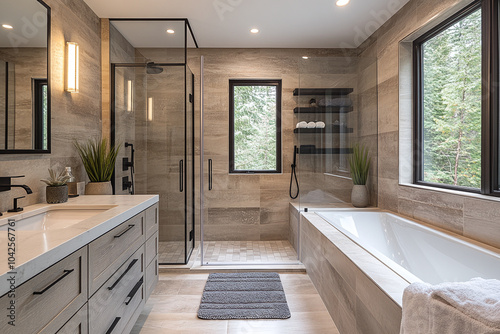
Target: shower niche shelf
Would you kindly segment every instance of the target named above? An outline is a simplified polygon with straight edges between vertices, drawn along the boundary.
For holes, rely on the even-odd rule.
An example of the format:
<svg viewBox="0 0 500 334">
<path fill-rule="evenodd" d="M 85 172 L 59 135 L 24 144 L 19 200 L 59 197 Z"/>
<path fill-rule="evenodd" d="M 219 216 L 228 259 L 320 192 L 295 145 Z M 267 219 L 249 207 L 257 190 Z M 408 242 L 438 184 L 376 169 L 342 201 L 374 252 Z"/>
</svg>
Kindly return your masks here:
<svg viewBox="0 0 500 334">
<path fill-rule="evenodd" d="M 330 99 L 345 98 L 355 90 L 352 88 L 295 88 L 293 91 L 293 96 L 310 96 L 318 98 L 326 98 Z M 347 114 L 354 111 L 354 107 L 350 105 L 348 106 L 317 106 L 313 107 L 309 106 L 305 107 L 295 107 L 294 112 L 297 116 L 300 114 L 323 114 L 325 118 L 327 114 Z M 301 145 L 297 150 L 297 154 L 314 155 L 329 155 L 352 154 L 352 148 L 340 147 L 316 147 L 313 145 Z M 311 134 L 320 135 L 330 133 L 345 134 L 349 134 L 354 132 L 353 128 L 349 128 L 344 126 L 334 125 L 329 124 L 326 128 L 294 128 L 294 134 Z M 345 116 L 339 116 L 342 118 Z"/>
<path fill-rule="evenodd" d="M 332 126 L 334 127 L 318 128 L 296 128 L 294 129 L 294 133 L 313 134 L 337 133 L 353 133 L 353 129 L 351 128 L 342 127 L 338 126 Z"/>
<path fill-rule="evenodd" d="M 316 114 L 337 113 L 348 113 L 353 111 L 353 107 L 349 107 L 298 107 L 294 108 L 294 113 L 305 113 Z"/>
<path fill-rule="evenodd" d="M 324 148 L 306 147 L 302 146 L 299 148 L 297 148 L 297 153 L 305 155 L 306 154 L 352 154 L 353 152 L 352 148 Z"/>
<path fill-rule="evenodd" d="M 296 88 L 293 92 L 293 96 L 297 96 L 308 95 L 308 96 L 315 95 L 326 95 L 332 98 L 339 97 L 344 97 L 348 95 L 353 92 L 353 88 Z"/>
</svg>

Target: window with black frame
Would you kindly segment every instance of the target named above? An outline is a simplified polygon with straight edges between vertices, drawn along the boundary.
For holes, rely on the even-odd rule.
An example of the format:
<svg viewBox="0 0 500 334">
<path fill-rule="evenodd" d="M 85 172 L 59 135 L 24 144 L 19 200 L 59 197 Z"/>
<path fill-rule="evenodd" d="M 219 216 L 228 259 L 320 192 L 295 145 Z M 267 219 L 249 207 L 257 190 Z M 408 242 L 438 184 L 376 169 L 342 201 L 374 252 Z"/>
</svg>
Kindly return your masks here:
<svg viewBox="0 0 500 334">
<path fill-rule="evenodd" d="M 230 80 L 230 146 L 229 173 L 281 173 L 281 96 L 282 92 L 281 80 Z"/>
<path fill-rule="evenodd" d="M 482 13 L 479 1 L 458 13 L 414 42 L 415 98 L 415 147 L 416 159 L 414 175 L 415 183 L 440 187 L 479 192 L 482 184 Z"/>
</svg>

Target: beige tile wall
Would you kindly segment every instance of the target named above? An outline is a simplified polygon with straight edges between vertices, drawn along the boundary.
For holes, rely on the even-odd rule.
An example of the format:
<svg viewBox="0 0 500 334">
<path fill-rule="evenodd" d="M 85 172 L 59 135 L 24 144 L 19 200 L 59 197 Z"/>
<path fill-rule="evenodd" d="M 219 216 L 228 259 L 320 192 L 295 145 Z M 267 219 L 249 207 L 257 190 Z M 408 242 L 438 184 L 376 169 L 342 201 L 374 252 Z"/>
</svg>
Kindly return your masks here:
<svg viewBox="0 0 500 334">
<path fill-rule="evenodd" d="M 206 221 L 205 232 L 205 240 L 274 240 L 287 239 L 289 231 L 288 218 L 290 167 L 293 157 L 293 146 L 296 140 L 293 130 L 297 121 L 292 109 L 297 105 L 297 100 L 293 96 L 293 89 L 307 84 L 306 80 L 300 83 L 300 73 L 304 71 L 300 64 L 303 54 L 313 57 L 356 57 L 356 50 L 321 49 L 199 49 L 189 51 L 189 65 L 195 74 L 196 98 L 199 98 L 200 56 L 205 56 L 204 76 L 205 104 L 205 159 L 214 159 L 214 188 L 211 192 L 205 188 Z M 283 173 L 279 175 L 228 175 L 229 143 L 229 78 L 261 78 L 282 79 L 283 86 L 282 131 Z M 341 179 L 325 178 L 322 173 L 319 179 L 311 178 L 309 182 L 316 184 L 337 200 L 349 201 L 350 196 L 351 182 Z M 349 72 L 338 63 L 312 69 L 318 74 L 313 78 L 315 87 L 320 87 L 322 76 L 328 80 L 328 85 L 339 80 Z M 357 68 L 351 70 L 351 81 L 357 81 Z M 376 82 L 371 87 L 363 88 L 363 92 L 373 90 Z M 337 76 L 324 76 L 328 73 L 337 73 Z M 231 220 L 229 226 L 226 221 L 228 216 Z"/>
<path fill-rule="evenodd" d="M 399 90 L 398 66 L 399 62 L 398 53 L 400 40 L 429 22 L 437 15 L 448 12 L 450 8 L 468 2 L 453 0 L 445 0 L 437 2 L 432 0 L 411 0 L 360 47 L 361 55 L 368 56 L 376 56 L 378 60 L 378 129 L 379 157 L 378 204 L 380 208 L 391 210 L 478 240 L 500 248 L 500 229 L 498 223 L 498 218 L 500 210 L 500 202 L 431 190 L 411 188 L 399 185 L 399 163 L 398 159 L 399 143 Z"/>
<path fill-rule="evenodd" d="M 81 0 L 68 1 L 62 0 L 45 0 L 52 10 L 51 25 L 51 85 L 52 103 L 51 107 L 52 135 L 52 155 L 0 155 L 0 175 L 27 175 L 24 179 L 14 181 L 29 185 L 34 192 L 19 203 L 24 206 L 45 201 L 45 185 L 39 180 L 48 176 L 47 168 L 52 167 L 63 169 L 66 165 L 74 168 L 74 174 L 78 180 L 84 180 L 86 176 L 80 161 L 73 147 L 72 142 L 75 138 L 84 139 L 100 135 L 101 131 L 101 88 L 100 74 L 100 23 L 98 18 L 92 10 Z M 64 91 L 65 41 L 71 41 L 79 43 L 80 49 L 80 92 L 76 94 L 71 94 Z M 0 212 L 12 208 L 12 197 L 26 195 L 22 189 L 14 189 L 10 191 L 0 193 Z"/>
</svg>

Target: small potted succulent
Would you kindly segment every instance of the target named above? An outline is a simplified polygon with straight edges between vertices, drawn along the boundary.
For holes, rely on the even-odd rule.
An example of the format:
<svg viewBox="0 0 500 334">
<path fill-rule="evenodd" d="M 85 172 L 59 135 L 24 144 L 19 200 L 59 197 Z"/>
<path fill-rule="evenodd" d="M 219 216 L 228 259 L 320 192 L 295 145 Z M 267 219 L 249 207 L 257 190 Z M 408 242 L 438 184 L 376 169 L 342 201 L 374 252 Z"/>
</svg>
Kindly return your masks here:
<svg viewBox="0 0 500 334">
<path fill-rule="evenodd" d="M 370 199 L 368 191 L 366 185 L 369 173 L 371 163 L 371 159 L 368 155 L 368 149 L 362 145 L 357 144 L 353 146 L 353 151 L 352 155 L 348 159 L 352 180 L 354 185 L 353 186 L 351 197 L 351 202 L 353 206 L 358 207 L 368 207 Z"/>
<path fill-rule="evenodd" d="M 85 187 L 85 195 L 112 195 L 112 190 L 111 179 L 113 175 L 115 164 L 119 149 L 119 145 L 108 147 L 108 141 L 104 138 L 102 139 L 92 139 L 82 144 L 77 141 L 75 141 L 74 145 L 78 152 L 90 181 Z"/>
<path fill-rule="evenodd" d="M 49 173 L 49 178 L 41 180 L 43 182 L 47 184 L 46 191 L 46 199 L 47 203 L 51 204 L 62 203 L 67 202 L 68 198 L 68 189 L 67 182 L 69 178 L 63 170 L 58 174 L 52 169 L 48 169 Z"/>
</svg>

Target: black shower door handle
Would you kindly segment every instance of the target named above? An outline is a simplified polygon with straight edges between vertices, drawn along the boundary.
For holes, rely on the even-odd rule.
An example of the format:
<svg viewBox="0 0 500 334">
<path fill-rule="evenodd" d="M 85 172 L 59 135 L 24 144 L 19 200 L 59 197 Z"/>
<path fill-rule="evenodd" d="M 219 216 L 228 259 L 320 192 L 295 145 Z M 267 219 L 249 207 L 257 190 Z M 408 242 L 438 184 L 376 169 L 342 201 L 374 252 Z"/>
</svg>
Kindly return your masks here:
<svg viewBox="0 0 500 334">
<path fill-rule="evenodd" d="M 212 159 L 208 159 L 208 169 L 209 167 L 208 176 L 208 189 L 209 191 L 213 189 L 213 174 L 212 176 L 213 164 Z"/>
<path fill-rule="evenodd" d="M 180 192 L 183 192 L 184 186 L 184 164 L 183 160 L 180 160 L 179 163 L 179 169 L 180 171 L 179 176 L 179 180 Z"/>
</svg>

